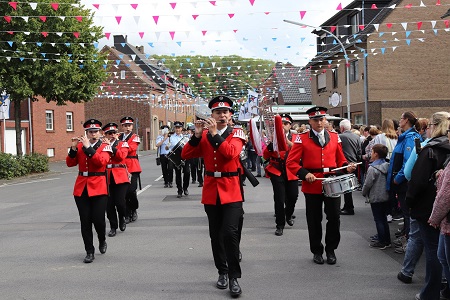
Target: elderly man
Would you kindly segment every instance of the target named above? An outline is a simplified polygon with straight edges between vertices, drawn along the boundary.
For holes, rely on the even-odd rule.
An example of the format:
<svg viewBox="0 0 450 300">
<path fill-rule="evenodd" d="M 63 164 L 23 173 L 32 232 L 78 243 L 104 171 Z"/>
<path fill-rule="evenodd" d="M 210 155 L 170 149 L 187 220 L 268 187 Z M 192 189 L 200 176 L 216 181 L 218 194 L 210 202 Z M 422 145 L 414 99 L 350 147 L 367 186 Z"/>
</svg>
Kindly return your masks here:
<svg viewBox="0 0 450 300">
<path fill-rule="evenodd" d="M 345 157 L 348 162 L 352 162 L 356 163 L 361 161 L 361 145 L 359 137 L 351 131 L 351 124 L 349 120 L 345 119 L 339 123 L 340 128 L 340 132 L 339 136 L 341 140 L 342 148 Z M 344 193 L 344 205 L 341 211 L 341 215 L 354 215 L 354 207 L 353 203 L 352 192 Z"/>
</svg>

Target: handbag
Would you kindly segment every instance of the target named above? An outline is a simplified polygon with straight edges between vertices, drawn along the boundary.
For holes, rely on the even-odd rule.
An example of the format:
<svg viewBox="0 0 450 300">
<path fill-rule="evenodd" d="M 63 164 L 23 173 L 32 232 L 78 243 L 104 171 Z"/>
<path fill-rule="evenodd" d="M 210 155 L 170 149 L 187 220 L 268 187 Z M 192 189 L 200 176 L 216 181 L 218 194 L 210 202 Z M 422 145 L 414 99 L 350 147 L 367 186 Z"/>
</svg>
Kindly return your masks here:
<svg viewBox="0 0 450 300">
<path fill-rule="evenodd" d="M 156 164 L 157 166 L 161 165 L 161 163 L 159 153 L 159 148 L 158 146 L 157 151 Z"/>
</svg>

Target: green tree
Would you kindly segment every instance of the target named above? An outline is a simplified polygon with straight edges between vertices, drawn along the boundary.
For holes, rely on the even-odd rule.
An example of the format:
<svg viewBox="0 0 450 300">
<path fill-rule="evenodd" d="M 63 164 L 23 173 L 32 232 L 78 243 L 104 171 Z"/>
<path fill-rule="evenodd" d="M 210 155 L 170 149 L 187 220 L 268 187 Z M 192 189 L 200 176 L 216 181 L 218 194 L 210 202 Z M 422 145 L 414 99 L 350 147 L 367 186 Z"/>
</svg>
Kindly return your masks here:
<svg viewBox="0 0 450 300">
<path fill-rule="evenodd" d="M 52 3 L 41 0 L 37 0 L 32 3 L 22 2 L 0 2 L 0 11 L 5 14 L 0 21 L 1 27 L 0 38 L 0 90 L 10 95 L 11 101 L 14 105 L 14 112 L 17 154 L 21 157 L 21 103 L 29 98 L 33 101 L 37 101 L 37 96 L 42 96 L 47 102 L 54 101 L 59 105 L 63 105 L 68 101 L 75 103 L 90 101 L 94 98 L 102 81 L 106 79 L 106 71 L 104 65 L 105 56 L 100 53 L 97 46 L 97 41 L 103 37 L 102 28 L 97 26 L 93 26 L 93 13 L 80 4 L 80 0 L 68 0 L 61 3 Z"/>
</svg>

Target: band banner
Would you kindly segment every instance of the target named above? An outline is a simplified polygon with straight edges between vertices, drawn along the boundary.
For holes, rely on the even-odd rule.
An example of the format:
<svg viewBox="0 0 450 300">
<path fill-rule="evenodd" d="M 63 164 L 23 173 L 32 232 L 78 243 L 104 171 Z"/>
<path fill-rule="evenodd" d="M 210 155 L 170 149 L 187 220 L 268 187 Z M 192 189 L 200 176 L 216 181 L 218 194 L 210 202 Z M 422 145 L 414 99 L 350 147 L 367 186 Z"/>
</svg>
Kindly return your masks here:
<svg viewBox="0 0 450 300">
<path fill-rule="evenodd" d="M 9 115 L 10 101 L 9 95 L 1 95 L 0 98 L 0 119 L 9 119 Z"/>
</svg>

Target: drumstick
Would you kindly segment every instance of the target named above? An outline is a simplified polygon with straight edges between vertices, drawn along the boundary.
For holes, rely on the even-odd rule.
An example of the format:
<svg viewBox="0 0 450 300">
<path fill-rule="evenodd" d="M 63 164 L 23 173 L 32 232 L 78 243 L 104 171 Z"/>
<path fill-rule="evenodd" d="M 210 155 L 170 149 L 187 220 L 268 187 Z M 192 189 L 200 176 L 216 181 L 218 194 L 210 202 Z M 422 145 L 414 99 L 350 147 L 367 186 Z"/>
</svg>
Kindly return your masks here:
<svg viewBox="0 0 450 300">
<path fill-rule="evenodd" d="M 333 169 L 330 171 L 334 171 L 347 168 L 349 165 L 348 165 L 346 166 L 345 166 Z M 355 163 L 354 165 L 358 165 L 363 163 L 361 162 L 357 162 L 359 163 Z"/>
<path fill-rule="evenodd" d="M 317 177 L 314 179 L 319 180 L 326 180 L 328 178 L 317 178 Z"/>
</svg>

